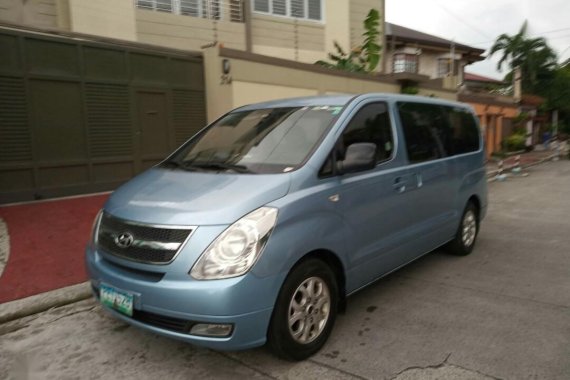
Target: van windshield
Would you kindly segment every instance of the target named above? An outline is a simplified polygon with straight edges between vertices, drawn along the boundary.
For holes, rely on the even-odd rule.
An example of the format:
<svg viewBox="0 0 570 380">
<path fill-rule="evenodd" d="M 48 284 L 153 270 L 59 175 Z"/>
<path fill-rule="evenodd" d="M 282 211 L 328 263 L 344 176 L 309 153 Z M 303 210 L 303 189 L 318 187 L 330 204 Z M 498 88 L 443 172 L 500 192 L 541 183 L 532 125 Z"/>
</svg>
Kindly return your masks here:
<svg viewBox="0 0 570 380">
<path fill-rule="evenodd" d="M 330 125 L 338 116 L 342 110 L 342 106 L 307 106 L 303 107 L 284 107 L 231 112 L 190 140 L 167 161 L 162 166 L 175 169 L 203 171 L 226 171 L 240 173 L 281 173 L 293 170 L 303 163 L 312 151 Z"/>
</svg>

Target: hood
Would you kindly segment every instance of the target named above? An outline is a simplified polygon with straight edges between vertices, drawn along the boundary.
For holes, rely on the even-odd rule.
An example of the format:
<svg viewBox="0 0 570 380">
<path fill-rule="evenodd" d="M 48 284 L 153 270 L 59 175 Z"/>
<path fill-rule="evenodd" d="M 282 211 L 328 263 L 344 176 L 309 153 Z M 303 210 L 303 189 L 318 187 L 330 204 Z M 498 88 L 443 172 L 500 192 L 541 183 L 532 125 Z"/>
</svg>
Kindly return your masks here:
<svg viewBox="0 0 570 380">
<path fill-rule="evenodd" d="M 141 174 L 122 186 L 112 194 L 105 206 L 106 211 L 117 217 L 138 222 L 173 225 L 212 225 L 231 224 L 249 212 L 286 195 L 290 185 L 290 174 L 253 175 L 247 174 L 191 172 L 158 168 L 153 168 Z"/>
</svg>

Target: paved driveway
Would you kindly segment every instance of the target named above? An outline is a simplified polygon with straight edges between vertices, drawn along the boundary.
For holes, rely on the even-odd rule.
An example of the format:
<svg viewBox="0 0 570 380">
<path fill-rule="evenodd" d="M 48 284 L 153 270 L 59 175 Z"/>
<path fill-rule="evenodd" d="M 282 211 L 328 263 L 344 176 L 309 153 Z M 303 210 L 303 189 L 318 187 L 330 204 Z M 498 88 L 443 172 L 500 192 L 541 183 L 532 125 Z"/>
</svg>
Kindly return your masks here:
<svg viewBox="0 0 570 380">
<path fill-rule="evenodd" d="M 432 253 L 350 298 L 347 313 L 339 318 L 331 339 L 322 351 L 310 360 L 299 363 L 287 363 L 274 358 L 263 349 L 234 353 L 220 353 L 194 347 L 135 329 L 109 317 L 91 300 L 60 308 L 0 326 L 0 378 L 136 378 L 141 379 L 214 378 L 345 379 L 356 378 L 379 379 L 484 379 L 493 378 L 516 379 L 570 379 L 570 161 L 559 161 L 532 168 L 529 176 L 490 184 L 491 206 L 476 249 L 472 255 L 464 258 L 451 257 L 439 252 Z"/>
</svg>

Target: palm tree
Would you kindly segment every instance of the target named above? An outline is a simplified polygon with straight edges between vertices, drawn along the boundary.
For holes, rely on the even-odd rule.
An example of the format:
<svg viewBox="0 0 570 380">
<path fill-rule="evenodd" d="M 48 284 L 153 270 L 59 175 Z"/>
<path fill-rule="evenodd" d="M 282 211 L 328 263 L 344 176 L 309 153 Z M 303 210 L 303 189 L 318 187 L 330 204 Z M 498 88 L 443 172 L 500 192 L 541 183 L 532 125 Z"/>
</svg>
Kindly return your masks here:
<svg viewBox="0 0 570 380">
<path fill-rule="evenodd" d="M 554 51 L 547 45 L 538 50 L 530 50 L 527 57 L 526 61 L 521 63 L 521 69 L 528 74 L 523 76 L 523 88 L 531 89 L 536 92 L 542 90 L 542 88 L 536 88 L 545 80 L 550 80 L 554 75 L 554 73 L 558 66 L 557 61 L 557 57 Z"/>
<path fill-rule="evenodd" d="M 501 51 L 502 55 L 497 65 L 498 70 L 502 70 L 502 65 L 507 62 L 511 72 L 517 67 L 520 67 L 522 72 L 522 85 L 524 90 L 533 90 L 538 83 L 539 78 L 549 74 L 556 68 L 557 62 L 557 58 L 554 52 L 548 45 L 545 39 L 541 37 L 535 38 L 530 38 L 526 36 L 527 28 L 527 21 L 525 21 L 518 33 L 512 36 L 505 34 L 501 34 L 490 49 L 489 57 Z"/>
</svg>

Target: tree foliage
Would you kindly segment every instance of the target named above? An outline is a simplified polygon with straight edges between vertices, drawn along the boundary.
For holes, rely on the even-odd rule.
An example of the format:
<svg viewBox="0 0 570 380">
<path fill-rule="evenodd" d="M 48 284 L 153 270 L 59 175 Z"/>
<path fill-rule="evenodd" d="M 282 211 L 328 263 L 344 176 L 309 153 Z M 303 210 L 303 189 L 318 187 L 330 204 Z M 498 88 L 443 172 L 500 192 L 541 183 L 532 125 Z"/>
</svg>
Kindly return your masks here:
<svg viewBox="0 0 570 380">
<path fill-rule="evenodd" d="M 371 9 L 368 14 L 364 22 L 364 26 L 365 32 L 363 33 L 364 41 L 362 46 L 362 50 L 366 64 L 366 72 L 373 72 L 379 63 L 380 59 L 381 46 L 377 42 L 380 36 L 379 25 L 380 16 L 379 11 L 375 9 Z"/>
<path fill-rule="evenodd" d="M 337 41 L 334 41 L 335 53 L 328 53 L 329 62 L 322 60 L 317 61 L 316 64 L 326 67 L 336 69 L 352 72 L 358 72 L 369 73 L 373 72 L 380 62 L 382 47 L 377 43 L 380 35 L 379 28 L 380 15 L 378 10 L 371 9 L 363 23 L 365 31 L 363 34 L 364 40 L 361 45 L 351 50 L 347 53 L 340 45 Z"/>
<path fill-rule="evenodd" d="M 557 67 L 557 56 L 547 43 L 543 37 L 531 38 L 527 36 L 527 22 L 525 21 L 517 34 L 511 36 L 506 34 L 501 34 L 490 49 L 490 56 L 500 52 L 502 54 L 496 67 L 501 71 L 503 64 L 508 63 L 510 71 L 507 75 L 507 79 L 512 79 L 512 73 L 515 68 L 520 67 L 522 74 L 522 88 L 524 92 L 534 93 L 538 93 L 544 82 L 552 78 L 553 73 Z"/>
<path fill-rule="evenodd" d="M 316 64 L 329 68 L 337 69 L 345 71 L 354 72 L 365 72 L 366 62 L 363 57 L 360 49 L 354 49 L 347 53 L 345 52 L 337 41 L 333 41 L 336 53 L 328 53 L 328 58 L 333 62 L 329 62 L 321 60 L 317 61 Z"/>
<path fill-rule="evenodd" d="M 561 126 L 570 126 L 570 60 L 560 64 L 557 63 L 557 56 L 544 38 L 540 37 L 532 38 L 527 36 L 527 23 L 525 22 L 517 34 L 513 35 L 502 34 L 497 38 L 490 51 L 490 55 L 497 53 L 502 53 L 497 66 L 499 71 L 505 63 L 509 66 L 509 72 L 505 77 L 505 82 L 512 83 L 515 68 L 520 67 L 522 76 L 521 80 L 523 92 L 538 95 L 546 99 L 546 103 L 542 106 L 542 110 L 559 110 L 560 131 L 566 130 Z"/>
</svg>

